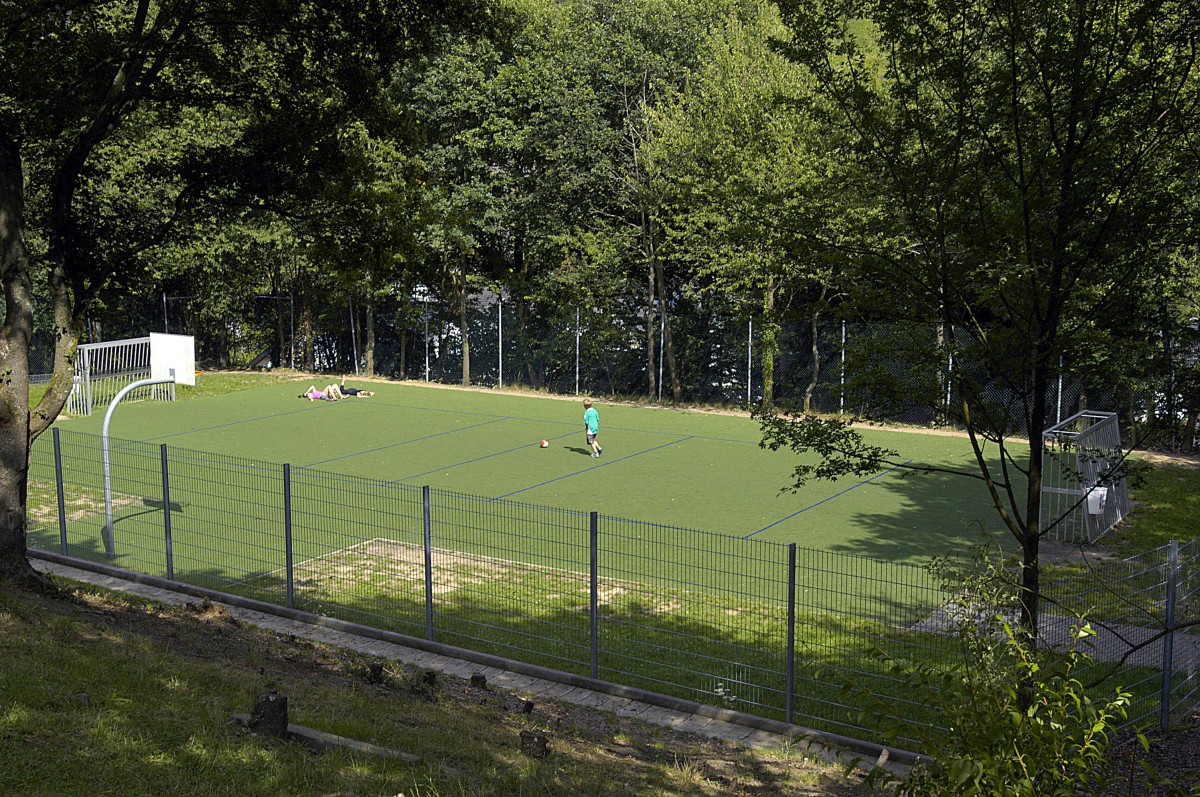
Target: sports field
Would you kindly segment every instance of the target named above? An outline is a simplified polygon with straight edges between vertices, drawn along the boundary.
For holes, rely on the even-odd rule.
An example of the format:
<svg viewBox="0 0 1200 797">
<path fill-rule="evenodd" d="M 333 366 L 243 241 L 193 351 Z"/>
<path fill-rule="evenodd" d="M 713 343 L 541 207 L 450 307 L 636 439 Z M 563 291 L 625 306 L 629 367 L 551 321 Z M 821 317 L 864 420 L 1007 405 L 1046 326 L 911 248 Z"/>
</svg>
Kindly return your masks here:
<svg viewBox="0 0 1200 797">
<path fill-rule="evenodd" d="M 592 459 L 585 443 L 581 401 L 409 384 L 377 384 L 375 397 L 313 403 L 298 397 L 307 380 L 172 403 L 148 401 L 124 403 L 115 412 L 109 430 L 113 441 L 134 440 L 362 477 L 611 516 L 721 534 L 919 564 L 940 553 L 968 555 L 984 539 L 1006 542 L 981 482 L 965 477 L 888 468 L 872 476 L 830 482 L 812 481 L 799 492 L 785 491 L 796 455 L 760 449 L 758 424 L 744 416 L 599 403 L 603 457 Z M 971 470 L 969 444 L 960 437 L 897 431 L 866 430 L 869 441 L 898 451 L 900 462 Z M 65 420 L 65 430 L 99 433 L 105 412 L 99 408 L 92 417 Z"/>
</svg>

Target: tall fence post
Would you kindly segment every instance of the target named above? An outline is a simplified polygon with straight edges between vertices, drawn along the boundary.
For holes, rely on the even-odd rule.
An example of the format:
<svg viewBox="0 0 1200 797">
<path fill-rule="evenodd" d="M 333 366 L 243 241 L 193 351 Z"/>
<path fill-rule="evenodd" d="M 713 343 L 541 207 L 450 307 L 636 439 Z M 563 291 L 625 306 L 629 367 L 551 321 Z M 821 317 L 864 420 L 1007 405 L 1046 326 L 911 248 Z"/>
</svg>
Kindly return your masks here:
<svg viewBox="0 0 1200 797">
<path fill-rule="evenodd" d="M 1055 422 L 1059 423 L 1063 420 L 1062 415 L 1063 391 L 1063 375 L 1064 357 L 1060 355 L 1058 363 L 1057 394 L 1056 405 Z"/>
<path fill-rule="evenodd" d="M 752 318 L 748 320 L 747 345 L 747 372 L 746 401 L 748 405 L 752 402 L 753 361 L 753 322 Z"/>
<path fill-rule="evenodd" d="M 163 503 L 164 517 L 163 515 L 167 580 L 175 580 L 173 562 L 173 544 L 171 520 L 171 505 L 169 481 L 168 456 L 167 444 L 160 444 L 160 453 Z"/>
<path fill-rule="evenodd" d="M 430 382 L 430 351 L 429 328 L 429 299 L 427 295 L 424 299 L 424 336 L 425 362 L 424 381 Z"/>
<path fill-rule="evenodd" d="M 290 609 L 295 608 L 294 593 L 294 568 L 293 545 L 292 505 L 291 473 L 290 464 L 285 463 L 283 466 L 284 494 L 285 564 L 286 576 L 286 606 Z"/>
<path fill-rule="evenodd" d="M 599 679 L 598 601 L 598 513 L 594 511 L 590 513 L 590 606 L 589 610 L 590 624 L 590 672 L 592 678 Z"/>
<path fill-rule="evenodd" d="M 841 325 L 840 370 L 839 385 L 839 415 L 845 415 L 845 393 L 846 371 L 846 354 L 847 332 L 846 322 L 842 320 Z"/>
<path fill-rule="evenodd" d="M 664 356 L 666 313 L 665 301 L 659 301 L 660 317 L 660 331 L 659 352 L 658 375 L 657 384 L 658 388 L 657 393 L 657 400 L 661 402 L 662 394 L 662 386 L 664 366 Z"/>
<path fill-rule="evenodd" d="M 795 654 L 796 593 L 797 546 L 794 542 L 789 544 L 788 549 L 787 628 L 787 650 L 786 673 L 787 682 L 785 690 L 786 708 L 786 722 L 792 724 L 794 717 Z"/>
<path fill-rule="evenodd" d="M 1173 675 L 1173 649 L 1178 570 L 1178 541 L 1171 539 L 1168 550 L 1168 573 L 1166 588 L 1165 624 L 1166 632 L 1164 639 L 1162 680 L 1160 710 L 1160 728 L 1165 731 L 1169 729 L 1170 721 L 1172 685 Z"/>
<path fill-rule="evenodd" d="M 57 498 L 59 522 L 60 542 L 60 549 L 63 556 L 68 556 L 68 546 L 66 520 L 64 485 L 61 448 L 60 430 L 56 425 L 53 429 L 53 435 Z"/>
<path fill-rule="evenodd" d="M 431 515 L 431 491 L 429 486 L 425 485 L 422 489 L 423 499 L 423 538 L 425 569 L 426 639 L 430 641 L 434 641 L 433 575 L 432 568 L 432 538 Z"/>
</svg>

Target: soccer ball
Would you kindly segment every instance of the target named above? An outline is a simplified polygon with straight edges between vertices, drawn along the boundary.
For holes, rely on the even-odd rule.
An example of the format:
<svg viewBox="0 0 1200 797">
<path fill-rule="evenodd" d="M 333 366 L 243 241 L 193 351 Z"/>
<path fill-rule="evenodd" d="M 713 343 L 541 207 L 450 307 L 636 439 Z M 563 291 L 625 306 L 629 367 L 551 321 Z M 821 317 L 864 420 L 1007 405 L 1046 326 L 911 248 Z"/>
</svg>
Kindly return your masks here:
<svg viewBox="0 0 1200 797">
<path fill-rule="evenodd" d="M 548 440 L 544 439 L 540 441 L 540 448 L 544 448 L 548 447 L 549 443 Z"/>
</svg>

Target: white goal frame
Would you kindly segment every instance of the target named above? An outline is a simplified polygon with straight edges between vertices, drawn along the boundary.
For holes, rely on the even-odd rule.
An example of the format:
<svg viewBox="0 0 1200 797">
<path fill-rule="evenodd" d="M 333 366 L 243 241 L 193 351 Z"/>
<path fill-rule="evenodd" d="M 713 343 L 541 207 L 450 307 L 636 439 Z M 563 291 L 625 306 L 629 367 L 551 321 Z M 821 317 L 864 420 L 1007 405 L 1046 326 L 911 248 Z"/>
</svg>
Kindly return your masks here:
<svg viewBox="0 0 1200 797">
<path fill-rule="evenodd" d="M 1109 531 L 1128 514 L 1130 507 L 1124 455 L 1118 419 L 1113 412 L 1082 411 L 1045 430 L 1043 434 L 1043 478 L 1040 529 L 1049 538 L 1073 544 L 1093 543 Z"/>
<path fill-rule="evenodd" d="M 149 379 L 161 379 L 173 370 L 178 384 L 195 384 L 195 370 L 194 337 L 153 333 L 147 337 L 83 344 L 78 347 L 72 390 L 65 409 L 71 414 L 90 416 L 94 407 L 108 405 L 120 392 L 133 383 Z M 142 396 L 159 400 L 175 401 L 175 383 L 162 383 L 148 386 Z"/>
</svg>

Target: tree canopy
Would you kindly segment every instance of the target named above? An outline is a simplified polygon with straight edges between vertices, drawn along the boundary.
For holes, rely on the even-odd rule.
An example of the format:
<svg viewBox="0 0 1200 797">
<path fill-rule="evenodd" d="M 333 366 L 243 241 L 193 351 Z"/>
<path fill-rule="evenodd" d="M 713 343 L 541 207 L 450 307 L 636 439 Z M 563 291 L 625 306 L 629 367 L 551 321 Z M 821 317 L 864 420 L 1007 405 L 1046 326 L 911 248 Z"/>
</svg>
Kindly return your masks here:
<svg viewBox="0 0 1200 797">
<path fill-rule="evenodd" d="M 229 221 L 231 206 L 270 208 L 281 215 L 302 216 L 309 212 L 308 194 L 330 162 L 339 129 L 353 118 L 377 121 L 377 101 L 396 64 L 426 51 L 435 30 L 486 22 L 487 10 L 469 3 L 373 2 L 227 2 L 223 0 L 132 0 L 114 3 L 85 0 L 72 3 L 0 4 L 0 70 L 9 77 L 0 96 L 0 237 L 5 303 L 0 356 L 8 376 L 0 387 L 0 573 L 30 576 L 24 560 L 24 509 L 29 441 L 47 427 L 61 409 L 71 387 L 73 358 L 85 317 L 101 296 L 142 291 L 152 279 L 147 252 L 166 243 L 186 244 L 188 223 L 202 224 L 199 213 Z M 33 333 L 34 282 L 47 286 L 55 345 L 55 374 L 34 412 L 29 412 L 28 355 Z"/>
<path fill-rule="evenodd" d="M 924 386 L 896 385 L 913 399 L 943 406 L 948 421 L 968 431 L 975 447 L 978 474 L 990 488 L 997 511 L 1023 548 L 1023 619 L 1026 630 L 1036 630 L 1043 451 L 1039 444 L 1013 449 L 1006 440 L 1046 429 L 1052 387 L 1065 356 L 1094 363 L 1096 368 L 1127 358 L 1135 318 L 1150 318 L 1165 297 L 1156 278 L 1195 234 L 1194 220 L 1180 213 L 1181 197 L 1194 197 L 1200 73 L 1197 68 L 1197 9 L 1188 3 L 1132 2 L 1010 4 L 981 0 L 956 5 L 881 0 L 864 4 L 848 17 L 844 3 L 781 3 L 794 36 L 783 46 L 789 57 L 810 69 L 845 125 L 863 177 L 875 185 L 886 235 L 860 229 L 863 266 L 856 274 L 854 311 L 938 325 L 937 339 L 892 352 L 893 357 L 943 361 L 946 384 L 932 378 Z M 776 427 L 782 441 L 801 445 L 819 426 Z M 992 465 L 987 447 L 999 450 L 1000 466 Z"/>
</svg>

